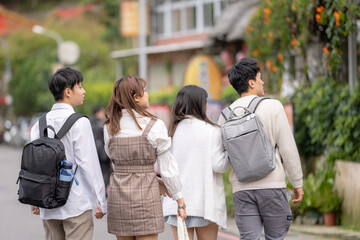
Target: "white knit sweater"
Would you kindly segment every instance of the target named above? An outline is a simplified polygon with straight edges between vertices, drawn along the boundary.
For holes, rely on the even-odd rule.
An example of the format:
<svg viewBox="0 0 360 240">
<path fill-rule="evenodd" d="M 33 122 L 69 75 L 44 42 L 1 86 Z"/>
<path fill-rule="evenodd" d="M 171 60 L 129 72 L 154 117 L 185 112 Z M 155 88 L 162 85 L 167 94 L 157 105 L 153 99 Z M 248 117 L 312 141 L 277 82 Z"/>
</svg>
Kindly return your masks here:
<svg viewBox="0 0 360 240">
<path fill-rule="evenodd" d="M 246 183 L 237 181 L 233 168 L 231 171 L 229 178 L 232 185 L 233 193 L 243 190 L 254 189 L 281 188 L 285 188 L 286 186 L 285 177 L 286 179 L 285 169 L 294 188 L 302 187 L 303 183 L 303 175 L 299 156 L 295 141 L 282 104 L 278 100 L 272 99 L 267 99 L 260 102 L 255 112 L 259 117 L 264 127 L 264 129 L 268 138 L 273 145 L 277 144 L 279 148 L 276 155 L 276 167 L 270 174 L 265 177 L 255 181 Z M 247 107 L 252 99 L 256 96 L 251 95 L 250 96 L 242 97 L 238 99 L 229 106 L 233 109 L 238 106 Z M 219 125 L 223 125 L 225 121 L 221 115 L 218 121 Z M 240 108 L 235 110 L 235 114 L 240 114 L 244 111 Z M 283 160 L 283 164 L 281 161 L 280 154 Z"/>
<path fill-rule="evenodd" d="M 186 210 L 188 216 L 199 216 L 216 223 L 226 229 L 226 221 L 227 217 L 226 213 L 225 194 L 223 181 L 221 173 L 225 172 L 230 166 L 229 162 L 225 160 L 228 156 L 223 150 L 223 146 L 221 136 L 221 129 L 204 122 L 193 117 L 189 117 L 189 119 L 185 119 L 180 122 L 173 137 L 173 142 L 171 148 L 171 152 L 177 161 L 179 167 L 181 183 L 183 187 L 182 192 L 187 207 Z M 173 215 L 177 215 L 177 206 L 175 202 L 168 198 L 164 198 L 163 205 L 163 210 L 164 216 Z"/>
</svg>

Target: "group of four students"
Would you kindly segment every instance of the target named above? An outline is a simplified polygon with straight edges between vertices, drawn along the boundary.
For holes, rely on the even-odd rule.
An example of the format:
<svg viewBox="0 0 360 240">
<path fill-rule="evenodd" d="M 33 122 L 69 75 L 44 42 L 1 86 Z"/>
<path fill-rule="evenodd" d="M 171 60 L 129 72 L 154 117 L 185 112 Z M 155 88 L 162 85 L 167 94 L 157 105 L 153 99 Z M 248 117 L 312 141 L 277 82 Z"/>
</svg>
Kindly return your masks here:
<svg viewBox="0 0 360 240">
<path fill-rule="evenodd" d="M 198 240 L 208 240 L 217 239 L 219 226 L 225 229 L 227 219 L 224 187 L 222 175 L 231 165 L 223 145 L 220 126 L 226 121 L 220 116 L 218 124 L 211 122 L 206 115 L 208 95 L 204 89 L 193 85 L 185 86 L 178 92 L 172 111 L 169 131 L 164 122 L 148 112 L 149 103 L 145 79 L 128 76 L 115 81 L 109 105 L 106 107 L 104 129 L 105 151 L 113 163 L 114 171 L 110 178 L 110 188 L 106 205 L 105 190 L 89 121 L 86 117 L 78 120 L 62 140 L 65 146 L 67 159 L 78 166 L 77 177 L 82 184 L 78 186 L 72 186 L 69 198 L 64 206 L 54 209 L 40 209 L 32 206 L 33 214 L 39 214 L 43 220 L 46 239 L 91 239 L 93 231 L 92 209 L 96 209 L 95 218 L 101 218 L 107 213 L 108 232 L 115 235 L 120 240 L 140 239 L 145 240 L 157 239 L 159 233 L 164 231 L 164 222 L 170 224 L 175 239 L 177 239 L 177 218 L 184 220 L 188 229 L 190 240 L 194 239 L 194 231 Z M 285 239 L 292 220 L 285 180 L 285 169 L 294 188 L 294 203 L 300 202 L 303 197 L 301 164 L 295 142 L 283 108 L 279 100 L 267 99 L 260 104 L 256 112 L 264 126 L 267 137 L 273 145 L 277 145 L 276 164 L 274 171 L 259 180 L 245 183 L 237 181 L 233 169 L 230 173 L 235 211 L 235 220 L 240 232 L 240 239 L 259 239 L 264 226 L 266 239 Z M 57 130 L 74 111 L 73 107 L 80 105 L 84 102 L 85 89 L 81 88 L 83 79 L 81 73 L 70 68 L 58 69 L 49 81 L 49 88 L 56 102 L 47 116 L 47 122 Z M 264 96 L 264 90 L 260 70 L 255 59 L 244 58 L 228 71 L 230 83 L 241 97 L 229 107 L 246 106 L 256 96 Z M 31 140 L 37 139 L 39 130 L 37 122 L 31 130 Z M 154 171 L 154 162 L 157 162 L 161 178 L 157 177 Z M 162 201 L 160 193 L 165 196 Z"/>
</svg>

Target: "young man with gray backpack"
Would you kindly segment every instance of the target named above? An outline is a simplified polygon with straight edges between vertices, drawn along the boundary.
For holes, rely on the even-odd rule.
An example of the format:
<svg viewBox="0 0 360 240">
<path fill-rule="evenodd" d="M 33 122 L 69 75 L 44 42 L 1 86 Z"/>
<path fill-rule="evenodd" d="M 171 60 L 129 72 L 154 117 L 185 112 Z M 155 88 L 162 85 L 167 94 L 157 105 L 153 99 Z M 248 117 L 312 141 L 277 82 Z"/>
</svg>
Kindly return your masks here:
<svg viewBox="0 0 360 240">
<path fill-rule="evenodd" d="M 20 181 L 19 188 L 19 201 L 31 205 L 33 214 L 39 215 L 43 221 L 46 240 L 71 239 L 92 239 L 94 224 L 93 226 L 92 210 L 95 210 L 95 217 L 101 219 L 106 212 L 105 188 L 89 119 L 75 113 L 73 107 L 83 104 L 85 92 L 82 86 L 83 76 L 79 71 L 67 67 L 58 70 L 49 80 L 48 85 L 56 103 L 52 107 L 51 111 L 47 113 L 45 118 L 41 118 L 31 129 L 31 143 L 24 148 L 24 153 L 35 154 L 31 156 L 23 156 L 22 167 L 19 177 Z M 52 164 L 55 169 L 49 173 L 47 164 Z M 39 190 L 36 194 L 31 192 L 34 188 Z M 73 178 L 78 184 L 71 184 Z M 53 154 L 54 158 L 45 160 Z M 44 186 L 48 184 L 48 191 Z M 66 191 L 70 191 L 68 198 Z M 33 156 L 42 156 L 37 159 Z"/>
<path fill-rule="evenodd" d="M 228 154 L 232 169 L 229 177 L 232 187 L 235 210 L 235 220 L 240 233 L 240 240 L 260 239 L 263 227 L 266 239 L 284 239 L 292 222 L 292 215 L 289 204 L 290 195 L 286 190 L 286 184 L 285 179 L 287 174 L 293 186 L 294 198 L 292 202 L 296 204 L 302 201 L 303 193 L 303 175 L 299 156 L 293 135 L 283 107 L 279 100 L 263 98 L 264 94 L 263 82 L 261 78 L 260 69 L 255 59 L 243 58 L 228 71 L 229 82 L 238 93 L 240 97 L 227 108 L 223 110 L 218 122 L 222 129 L 223 142 Z"/>
</svg>

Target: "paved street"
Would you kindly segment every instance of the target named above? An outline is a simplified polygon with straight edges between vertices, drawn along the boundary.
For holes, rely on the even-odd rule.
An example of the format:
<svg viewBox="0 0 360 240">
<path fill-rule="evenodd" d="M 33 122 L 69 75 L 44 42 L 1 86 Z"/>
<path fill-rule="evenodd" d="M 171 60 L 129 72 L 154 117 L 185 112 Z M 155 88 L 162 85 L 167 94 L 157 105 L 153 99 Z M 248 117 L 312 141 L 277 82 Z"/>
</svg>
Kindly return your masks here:
<svg viewBox="0 0 360 240">
<path fill-rule="evenodd" d="M 11 147 L 4 145 L 0 145 L 0 192 L 1 196 L 0 201 L 0 205 L 2 206 L 0 222 L 0 239 L 13 240 L 21 239 L 38 240 L 44 239 L 44 232 L 42 227 L 42 223 L 39 217 L 31 214 L 30 210 L 30 206 L 21 204 L 17 201 L 17 191 L 18 187 L 16 183 L 17 178 L 20 167 L 21 153 L 21 149 Z M 115 237 L 107 233 L 106 218 L 100 220 L 94 219 L 95 228 L 93 240 L 100 240 L 115 239 Z M 326 239 L 313 236 L 290 232 L 288 235 L 287 240 L 305 240 L 309 239 L 314 240 L 324 240 Z M 239 239 L 236 235 L 228 231 L 219 232 L 218 240 L 232 240 Z M 166 225 L 166 232 L 159 234 L 159 240 L 171 240 L 172 238 L 171 230 Z M 232 220 L 229 223 L 229 229 L 236 233 Z"/>
</svg>

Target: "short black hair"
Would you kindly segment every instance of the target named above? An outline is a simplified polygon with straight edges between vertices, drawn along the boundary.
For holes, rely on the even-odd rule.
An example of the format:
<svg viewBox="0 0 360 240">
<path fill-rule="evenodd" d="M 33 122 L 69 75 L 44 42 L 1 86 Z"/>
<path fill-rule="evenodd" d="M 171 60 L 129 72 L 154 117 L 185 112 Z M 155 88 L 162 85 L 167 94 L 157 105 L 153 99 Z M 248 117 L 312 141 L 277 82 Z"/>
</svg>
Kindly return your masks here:
<svg viewBox="0 0 360 240">
<path fill-rule="evenodd" d="M 67 88 L 73 89 L 74 85 L 79 84 L 83 82 L 83 78 L 82 74 L 78 71 L 70 68 L 71 67 L 66 67 L 64 68 L 58 69 L 51 77 L 48 82 L 48 85 L 51 92 L 55 100 L 56 101 L 60 100 L 64 98 L 64 90 Z"/>
<path fill-rule="evenodd" d="M 230 83 L 233 87 L 238 93 L 240 95 L 243 93 L 248 91 L 248 84 L 249 80 L 256 80 L 256 75 L 260 72 L 260 68 L 256 59 L 248 58 L 243 58 L 236 64 L 230 69 L 227 72 Z"/>
<path fill-rule="evenodd" d="M 103 107 L 99 105 L 95 105 L 92 109 L 92 114 L 94 115 L 103 109 Z"/>
</svg>

